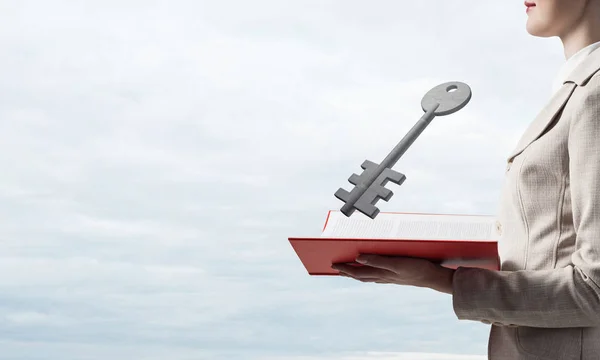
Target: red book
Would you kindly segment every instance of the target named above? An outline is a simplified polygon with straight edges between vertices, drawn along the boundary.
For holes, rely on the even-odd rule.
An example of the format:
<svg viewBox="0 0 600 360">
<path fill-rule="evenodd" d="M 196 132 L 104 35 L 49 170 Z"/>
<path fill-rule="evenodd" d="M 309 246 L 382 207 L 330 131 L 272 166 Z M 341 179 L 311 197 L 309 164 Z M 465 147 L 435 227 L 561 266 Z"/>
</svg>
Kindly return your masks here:
<svg viewBox="0 0 600 360">
<path fill-rule="evenodd" d="M 395 256 L 425 258 L 450 268 L 465 267 L 475 267 L 498 270 L 500 263 L 497 250 L 497 241 L 496 222 L 494 217 L 483 215 L 426 214 L 415 213 L 381 212 L 374 220 L 358 212 L 349 217 L 336 210 L 330 210 L 321 235 L 316 237 L 289 237 L 289 241 L 303 265 L 310 275 L 337 275 L 338 271 L 331 269 L 331 264 L 341 262 L 352 263 L 359 254 L 374 254 Z"/>
</svg>

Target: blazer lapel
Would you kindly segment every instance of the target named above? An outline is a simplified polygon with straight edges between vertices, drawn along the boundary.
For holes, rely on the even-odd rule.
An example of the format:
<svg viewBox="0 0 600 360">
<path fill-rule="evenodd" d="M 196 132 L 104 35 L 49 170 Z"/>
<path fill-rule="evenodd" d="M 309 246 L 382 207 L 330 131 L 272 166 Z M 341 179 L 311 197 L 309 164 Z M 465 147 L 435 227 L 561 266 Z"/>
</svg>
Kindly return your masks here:
<svg viewBox="0 0 600 360">
<path fill-rule="evenodd" d="M 564 83 L 573 82 L 579 86 L 584 86 L 594 74 L 600 70 L 600 48 L 596 48 L 596 49 L 592 51 L 580 65 L 575 68 L 571 74 L 565 79 Z"/>
<path fill-rule="evenodd" d="M 554 95 L 546 106 L 542 110 L 526 130 L 522 136 L 514 150 L 513 150 L 506 161 L 510 162 L 523 151 L 534 141 L 541 136 L 546 129 L 558 115 L 567 102 L 576 87 L 576 84 L 570 82 L 564 84 Z"/>
<path fill-rule="evenodd" d="M 509 163 L 518 155 L 526 149 L 529 145 L 543 134 L 546 129 L 554 120 L 558 116 L 577 86 L 584 86 L 593 75 L 600 70 L 600 48 L 597 48 L 589 54 L 583 62 L 578 66 L 574 70 L 565 80 L 562 87 L 558 90 L 547 105 L 545 106 L 522 136 L 515 149 L 512 151 L 507 160 Z"/>
</svg>

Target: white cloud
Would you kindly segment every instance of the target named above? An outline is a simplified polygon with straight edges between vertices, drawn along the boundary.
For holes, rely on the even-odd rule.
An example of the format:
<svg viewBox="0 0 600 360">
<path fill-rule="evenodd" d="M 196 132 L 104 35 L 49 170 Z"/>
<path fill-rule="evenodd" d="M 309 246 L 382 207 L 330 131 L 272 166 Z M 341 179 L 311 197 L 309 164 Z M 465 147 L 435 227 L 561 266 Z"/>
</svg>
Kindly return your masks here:
<svg viewBox="0 0 600 360">
<path fill-rule="evenodd" d="M 332 195 L 366 159 L 379 162 L 421 116 L 420 99 L 432 87 L 445 81 L 464 81 L 473 88 L 471 104 L 455 114 L 435 119 L 394 168 L 408 176 L 389 203 L 380 202 L 381 210 L 493 213 L 507 155 L 548 96 L 551 77 L 563 58 L 558 45 L 526 35 L 521 5 L 462 1 L 402 3 L 390 0 L 371 3 L 356 0 L 250 1 L 89 1 L 80 3 L 25 0 L 2 5 L 0 16 L 0 169 L 0 325 L 2 358 L 41 359 L 89 358 L 135 359 L 446 359 L 428 352 L 485 354 L 488 328 L 479 323 L 456 321 L 448 296 L 419 289 L 364 285 L 342 279 L 308 277 L 286 237 L 319 234 L 328 209 L 342 205 Z"/>
<path fill-rule="evenodd" d="M 57 356 L 64 360 L 81 359 L 92 360 L 128 356 L 143 360 L 161 360 L 167 358 L 174 358 L 182 360 L 207 360 L 221 355 L 216 353 L 182 347 L 162 347 L 151 344 L 143 348 L 132 346 L 119 345 L 111 347 L 105 347 L 93 344 L 82 344 L 63 342 L 14 342 L 0 341 L 1 347 L 25 360 L 42 359 L 46 356 Z M 255 358 L 251 353 L 246 359 L 277 360 L 485 360 L 485 356 L 454 354 L 418 353 L 388 353 L 366 352 L 364 353 L 352 353 L 330 354 L 310 356 L 275 356 L 263 355 Z M 236 356 L 230 359 L 245 359 Z M 34 354 L 44 354 L 42 356 Z"/>
<path fill-rule="evenodd" d="M 488 357 L 477 355 L 453 354 L 421 353 L 387 353 L 369 352 L 371 353 L 366 353 L 342 355 L 319 356 L 307 357 L 279 357 L 267 358 L 264 360 L 344 360 L 483 360 Z"/>
</svg>

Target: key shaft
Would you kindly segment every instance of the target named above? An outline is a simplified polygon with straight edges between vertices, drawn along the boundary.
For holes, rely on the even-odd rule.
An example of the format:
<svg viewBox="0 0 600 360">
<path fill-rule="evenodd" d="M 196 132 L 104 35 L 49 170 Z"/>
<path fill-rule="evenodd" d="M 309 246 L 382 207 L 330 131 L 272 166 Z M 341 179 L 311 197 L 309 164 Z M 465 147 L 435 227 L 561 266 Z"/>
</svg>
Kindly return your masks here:
<svg viewBox="0 0 600 360">
<path fill-rule="evenodd" d="M 361 175 L 354 174 L 347 180 L 355 186 L 353 190 L 349 192 L 341 188 L 335 193 L 336 197 L 345 203 L 340 211 L 349 217 L 356 209 L 373 219 L 380 212 L 374 205 L 380 199 L 388 201 L 394 193 L 384 187 L 388 181 L 401 185 L 407 176 L 391 169 L 437 115 L 442 116 L 451 114 L 463 108 L 471 100 L 471 91 L 468 85 L 458 82 L 449 82 L 437 86 L 432 89 L 422 98 L 421 105 L 424 113 L 418 121 L 384 159 L 379 165 L 367 160 L 361 166 L 364 170 Z"/>
<path fill-rule="evenodd" d="M 431 122 L 435 117 L 435 111 L 439 106 L 439 104 L 435 104 L 428 109 L 419 120 L 376 168 L 375 170 L 371 171 L 364 181 L 358 183 L 355 188 L 350 194 L 349 198 L 342 207 L 341 211 L 346 214 L 351 214 L 355 204 L 373 184 L 379 177 L 383 173 L 385 169 L 393 167 L 407 150 Z M 384 184 L 376 184 L 380 185 Z"/>
</svg>

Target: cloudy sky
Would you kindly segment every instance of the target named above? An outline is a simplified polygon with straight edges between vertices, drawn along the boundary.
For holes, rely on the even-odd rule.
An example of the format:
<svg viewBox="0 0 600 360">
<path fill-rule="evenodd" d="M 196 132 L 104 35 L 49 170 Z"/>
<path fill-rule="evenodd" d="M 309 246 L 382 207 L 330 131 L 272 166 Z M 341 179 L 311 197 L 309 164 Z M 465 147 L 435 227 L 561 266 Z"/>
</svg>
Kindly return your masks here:
<svg viewBox="0 0 600 360">
<path fill-rule="evenodd" d="M 431 87 L 447 81 L 464 81 L 474 90 L 470 104 L 458 113 L 434 120 L 394 168 L 408 176 L 389 203 L 379 202 L 381 211 L 398 211 L 494 214 L 507 155 L 550 95 L 552 79 L 564 59 L 558 40 L 533 38 L 525 32 L 525 11 L 521 2 L 426 1 L 288 0 L 54 1 L 0 0 L 0 301 L 0 359 L 112 359 L 419 360 L 484 359 L 489 326 L 455 319 L 450 296 L 423 289 L 357 283 L 347 279 L 308 276 L 286 239 L 290 236 L 318 236 L 328 210 L 342 206 L 333 194 L 365 160 L 380 161 L 421 116 L 420 99 Z"/>
</svg>

